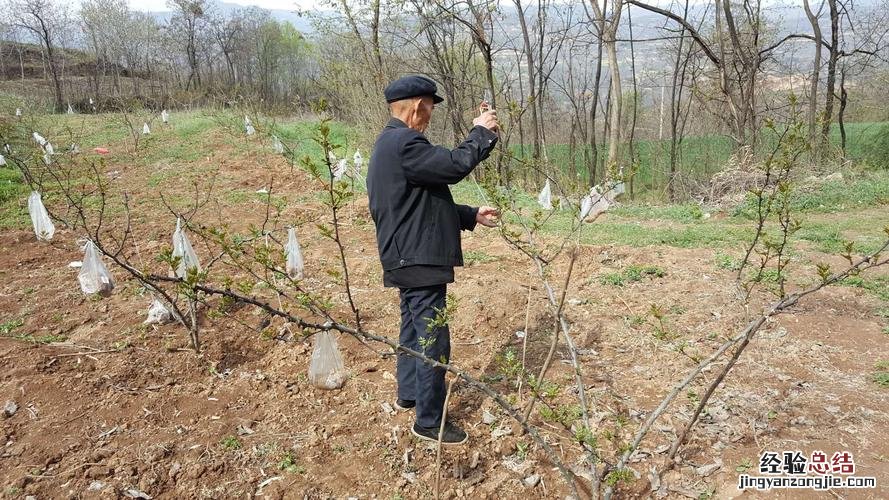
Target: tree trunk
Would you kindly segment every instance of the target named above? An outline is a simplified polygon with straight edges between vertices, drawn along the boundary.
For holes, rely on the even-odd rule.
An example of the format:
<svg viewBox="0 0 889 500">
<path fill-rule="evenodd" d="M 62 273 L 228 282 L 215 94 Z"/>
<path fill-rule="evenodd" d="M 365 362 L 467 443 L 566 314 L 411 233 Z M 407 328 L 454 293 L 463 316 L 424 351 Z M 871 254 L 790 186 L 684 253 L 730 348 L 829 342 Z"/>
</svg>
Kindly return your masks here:
<svg viewBox="0 0 889 500">
<path fill-rule="evenodd" d="M 833 113 L 834 97 L 836 89 L 836 75 L 837 63 L 839 55 L 839 13 L 837 7 L 837 0 L 827 0 L 830 11 L 831 29 L 831 41 L 827 72 L 827 85 L 825 97 L 825 104 L 822 125 L 820 147 L 822 152 L 826 151 L 829 144 L 829 135 L 833 117 Z"/>
<path fill-rule="evenodd" d="M 531 109 L 532 132 L 533 148 L 533 158 L 536 160 L 540 158 L 540 151 L 539 122 L 536 89 L 536 84 L 534 72 L 534 62 L 531 44 L 526 21 L 520 0 L 514 0 L 521 28 L 527 67 L 529 87 L 528 99 Z"/>
<path fill-rule="evenodd" d="M 629 141 L 630 161 L 631 176 L 629 182 L 629 196 L 631 200 L 634 198 L 633 170 L 636 168 L 635 133 L 637 121 L 638 109 L 638 88 L 636 76 L 635 57 L 635 52 L 633 38 L 633 26 L 632 22 L 631 9 L 628 8 L 628 20 L 630 41 L 631 67 L 631 75 L 633 83 L 632 121 L 631 121 Z M 618 172 L 623 177 L 622 169 Z M 623 182 L 623 178 L 619 180 Z"/>
<path fill-rule="evenodd" d="M 616 42 L 616 24 L 613 29 L 607 29 L 608 37 L 604 43 L 609 62 L 611 88 L 609 94 L 610 106 L 608 148 L 608 155 L 607 164 L 608 168 L 617 168 L 620 162 L 618 156 L 621 137 L 621 126 L 620 122 L 622 111 L 622 91 L 620 79 L 620 73 L 618 64 Z"/>
<path fill-rule="evenodd" d="M 848 96 L 845 85 L 846 68 L 844 63 L 841 68 L 840 73 L 840 92 L 839 101 L 840 101 L 838 113 L 838 122 L 841 139 L 841 151 L 844 159 L 846 155 L 846 143 L 847 139 L 846 134 L 844 116 Z"/>
<path fill-rule="evenodd" d="M 596 19 L 596 23 L 600 34 L 597 41 L 597 56 L 596 71 L 594 81 L 593 101 L 590 113 L 591 131 L 590 138 L 592 162 L 590 166 L 589 186 L 592 187 L 596 185 L 598 160 L 598 150 L 596 122 L 596 117 L 598 108 L 600 92 L 603 48 L 602 34 L 604 31 L 604 18 Z"/>
<path fill-rule="evenodd" d="M 817 97 L 818 85 L 820 77 L 820 71 L 822 51 L 822 36 L 818 18 L 812 11 L 809 4 L 809 0 L 804 0 L 804 7 L 806 15 L 812 27 L 815 40 L 815 49 L 812 73 L 811 73 L 807 115 L 808 133 L 809 142 L 814 144 L 816 131 L 817 113 Z"/>
</svg>

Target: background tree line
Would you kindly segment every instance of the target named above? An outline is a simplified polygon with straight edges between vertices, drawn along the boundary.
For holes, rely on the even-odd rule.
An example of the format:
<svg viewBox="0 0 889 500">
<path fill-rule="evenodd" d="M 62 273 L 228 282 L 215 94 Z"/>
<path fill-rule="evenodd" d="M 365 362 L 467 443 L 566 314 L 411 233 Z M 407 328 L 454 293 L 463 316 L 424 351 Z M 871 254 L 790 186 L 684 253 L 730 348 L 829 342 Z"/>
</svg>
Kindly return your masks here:
<svg viewBox="0 0 889 500">
<path fill-rule="evenodd" d="M 545 176 L 556 176 L 573 190 L 595 185 L 607 178 L 628 179 L 630 195 L 647 190 L 675 200 L 699 194 L 697 184 L 722 168 L 728 155 L 742 150 L 757 156 L 774 141 L 763 130 L 765 120 L 784 120 L 797 106 L 805 110 L 809 139 L 815 144 L 811 165 L 826 168 L 847 156 L 850 139 L 849 122 L 882 122 L 886 119 L 886 7 L 883 1 L 804 0 L 800 5 L 747 0 L 647 2 L 636 0 L 503 1 L 483 0 L 324 0 L 317 9 L 301 13 L 310 29 L 301 30 L 257 7 L 232 9 L 203 0 L 169 0 L 169 13 L 151 14 L 131 10 L 124 0 L 85 0 L 77 11 L 61 0 L 5 0 L 0 51 L 4 89 L 19 91 L 62 112 L 71 105 L 79 112 L 103 111 L 129 98 L 154 109 L 249 104 L 277 114 L 307 111 L 314 102 L 324 98 L 335 114 L 371 138 L 387 114 L 380 94 L 387 81 L 407 73 L 425 73 L 437 80 L 446 99 L 435 117 L 433 139 L 453 144 L 463 137 L 481 100 L 487 99 L 500 110 L 504 127 L 499 156 L 478 175 L 538 188 Z M 889 149 L 889 134 L 880 125 L 868 130 L 868 143 L 887 144 L 868 160 L 885 169 L 881 153 Z"/>
</svg>

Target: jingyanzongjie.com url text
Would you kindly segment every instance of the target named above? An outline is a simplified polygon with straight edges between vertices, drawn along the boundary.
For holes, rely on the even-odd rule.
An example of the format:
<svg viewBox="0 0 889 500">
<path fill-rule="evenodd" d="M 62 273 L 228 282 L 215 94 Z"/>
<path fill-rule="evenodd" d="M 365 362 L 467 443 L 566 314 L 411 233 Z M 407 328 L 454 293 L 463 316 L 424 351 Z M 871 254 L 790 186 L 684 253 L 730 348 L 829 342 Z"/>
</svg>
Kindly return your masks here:
<svg viewBox="0 0 889 500">
<path fill-rule="evenodd" d="M 767 490 L 771 489 L 790 488 L 825 490 L 840 488 L 876 488 L 876 477 L 836 477 L 831 475 L 812 477 L 792 477 L 782 476 L 774 477 L 752 476 L 743 474 L 739 476 L 738 489 L 742 490 L 746 489 Z"/>
</svg>

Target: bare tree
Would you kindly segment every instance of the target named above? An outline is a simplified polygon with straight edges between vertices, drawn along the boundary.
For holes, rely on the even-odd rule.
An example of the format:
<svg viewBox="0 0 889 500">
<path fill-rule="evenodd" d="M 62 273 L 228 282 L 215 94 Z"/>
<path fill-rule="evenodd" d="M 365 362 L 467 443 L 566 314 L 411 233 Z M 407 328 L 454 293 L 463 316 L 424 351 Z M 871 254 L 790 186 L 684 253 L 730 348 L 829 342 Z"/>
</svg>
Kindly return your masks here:
<svg viewBox="0 0 889 500">
<path fill-rule="evenodd" d="M 61 62 L 57 56 L 56 51 L 61 33 L 65 28 L 67 21 L 67 7 L 63 4 L 56 3 L 52 0 L 9 0 L 7 6 L 13 25 L 24 30 L 32 35 L 40 42 L 45 53 L 51 76 L 54 94 L 54 107 L 57 112 L 65 109 L 65 101 L 63 93 L 62 82 Z"/>
<path fill-rule="evenodd" d="M 608 125 L 609 131 L 607 164 L 608 168 L 616 168 L 620 161 L 618 156 L 621 137 L 622 93 L 620 71 L 617 53 L 617 30 L 621 19 L 623 0 L 612 0 L 610 14 L 605 10 L 607 2 L 600 6 L 597 0 L 589 0 L 594 16 L 594 21 L 603 28 L 600 34 L 608 62 L 610 79 Z"/>
<path fill-rule="evenodd" d="M 193 82 L 197 86 L 201 85 L 198 51 L 200 32 L 205 28 L 207 4 L 205 0 L 168 0 L 168 6 L 174 11 L 167 28 L 171 35 L 182 43 L 182 49 L 185 51 L 189 72 L 185 85 L 185 89 L 190 89 Z"/>
</svg>

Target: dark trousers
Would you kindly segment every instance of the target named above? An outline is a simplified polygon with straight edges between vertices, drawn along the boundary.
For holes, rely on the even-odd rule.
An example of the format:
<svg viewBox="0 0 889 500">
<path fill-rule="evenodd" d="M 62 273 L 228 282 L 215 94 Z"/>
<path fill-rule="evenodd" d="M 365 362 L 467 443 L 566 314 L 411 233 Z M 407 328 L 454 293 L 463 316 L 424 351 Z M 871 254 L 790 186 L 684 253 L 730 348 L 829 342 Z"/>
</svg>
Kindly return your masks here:
<svg viewBox="0 0 889 500">
<path fill-rule="evenodd" d="M 399 342 L 405 347 L 425 354 L 429 357 L 438 361 L 450 362 L 450 335 L 447 325 L 436 327 L 429 331 L 428 324 L 437 314 L 435 308 L 444 310 L 446 303 L 446 284 L 417 288 L 400 288 L 401 310 L 401 328 Z M 400 352 L 397 358 L 397 373 L 398 395 L 399 399 L 416 401 L 416 423 L 422 427 L 431 428 L 440 426 L 446 392 L 445 381 L 445 369 L 435 368 L 423 361 Z"/>
</svg>

